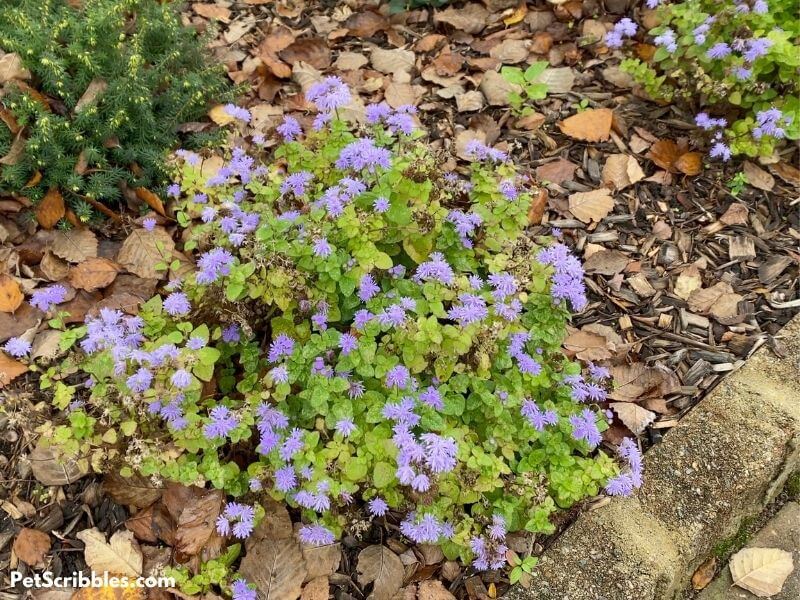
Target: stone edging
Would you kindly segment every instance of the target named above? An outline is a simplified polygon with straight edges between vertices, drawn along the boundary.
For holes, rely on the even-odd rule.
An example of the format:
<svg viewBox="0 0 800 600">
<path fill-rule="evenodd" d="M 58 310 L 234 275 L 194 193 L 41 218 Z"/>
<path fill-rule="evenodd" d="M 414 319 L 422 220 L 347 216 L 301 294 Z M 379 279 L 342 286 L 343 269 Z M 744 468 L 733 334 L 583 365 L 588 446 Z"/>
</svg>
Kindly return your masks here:
<svg viewBox="0 0 800 600">
<path fill-rule="evenodd" d="M 800 314 L 782 330 L 780 340 L 787 351 L 782 358 L 763 346 L 740 369 L 726 378 L 645 456 L 645 484 L 633 498 L 615 499 L 599 509 L 582 514 L 543 555 L 529 589 L 513 588 L 503 597 L 507 600 L 673 600 L 688 587 L 692 573 L 713 551 L 715 545 L 735 534 L 744 519 L 756 514 L 780 492 L 788 476 L 800 467 Z"/>
</svg>

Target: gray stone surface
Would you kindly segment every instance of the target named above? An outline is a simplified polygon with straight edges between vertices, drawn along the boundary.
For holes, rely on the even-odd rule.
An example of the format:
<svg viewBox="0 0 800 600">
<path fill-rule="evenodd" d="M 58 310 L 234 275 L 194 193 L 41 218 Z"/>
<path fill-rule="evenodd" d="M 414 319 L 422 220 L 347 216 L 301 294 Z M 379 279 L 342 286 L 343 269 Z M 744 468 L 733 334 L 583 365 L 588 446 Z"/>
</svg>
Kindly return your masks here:
<svg viewBox="0 0 800 600">
<path fill-rule="evenodd" d="M 738 371 L 729 376 L 665 436 L 663 442 L 650 450 L 645 457 L 645 483 L 634 499 L 615 499 L 600 509 L 583 514 L 545 553 L 529 590 L 513 589 L 506 597 L 515 600 L 669 600 L 679 597 L 689 584 L 692 573 L 711 553 L 714 545 L 736 533 L 744 519 L 759 513 L 778 493 L 788 477 L 800 465 L 800 315 L 782 330 L 783 356 L 778 356 L 764 346 Z"/>
<path fill-rule="evenodd" d="M 800 596 L 800 505 L 796 502 L 788 502 L 750 541 L 745 547 L 778 548 L 793 553 L 794 569 L 784 584 L 782 591 L 778 595 L 770 596 L 771 600 L 797 600 Z M 757 596 L 741 588 L 732 585 L 732 578 L 727 564 L 710 585 L 697 596 L 697 600 L 757 600 Z"/>
</svg>

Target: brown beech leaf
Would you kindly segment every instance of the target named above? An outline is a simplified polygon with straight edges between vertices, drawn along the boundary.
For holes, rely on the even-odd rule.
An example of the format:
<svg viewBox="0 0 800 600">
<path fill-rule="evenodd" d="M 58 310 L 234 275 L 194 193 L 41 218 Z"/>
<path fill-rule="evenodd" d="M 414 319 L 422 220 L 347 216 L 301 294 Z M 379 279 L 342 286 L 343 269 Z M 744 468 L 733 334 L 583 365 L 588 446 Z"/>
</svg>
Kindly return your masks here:
<svg viewBox="0 0 800 600">
<path fill-rule="evenodd" d="M 0 164 L 11 166 L 16 165 L 24 154 L 25 148 L 27 141 L 25 137 L 25 130 L 21 129 L 15 136 L 7 154 L 0 159 Z"/>
<path fill-rule="evenodd" d="M 38 326 L 44 316 L 43 313 L 26 302 L 23 302 L 14 313 L 8 313 L 0 312 L 0 343 L 4 342 L 11 337 L 15 337 L 23 334 L 31 328 Z"/>
<path fill-rule="evenodd" d="M 772 191 L 775 185 L 775 180 L 773 176 L 750 161 L 745 161 L 743 164 L 743 171 L 747 179 L 748 184 L 758 189 L 765 191 Z"/>
<path fill-rule="evenodd" d="M 788 163 L 782 161 L 770 166 L 770 168 L 775 174 L 788 184 L 800 187 L 800 169 L 799 169 Z"/>
<path fill-rule="evenodd" d="M 234 122 L 235 118 L 227 112 L 224 104 L 219 104 L 212 107 L 208 112 L 208 116 L 216 125 L 224 126 Z"/>
<path fill-rule="evenodd" d="M 132 516 L 126 520 L 125 525 L 127 529 L 134 533 L 135 537 L 140 540 L 155 543 L 160 539 L 172 547 L 175 543 L 175 524 L 174 520 L 162 502 L 155 502 L 155 503 L 137 512 Z"/>
<path fill-rule="evenodd" d="M 692 586 L 694 590 L 702 590 L 712 581 L 716 572 L 717 562 L 717 557 L 713 555 L 701 564 L 693 574 L 691 580 Z"/>
<path fill-rule="evenodd" d="M 537 177 L 540 181 L 553 183 L 558 185 L 565 181 L 572 181 L 577 167 L 577 165 L 562 157 L 557 160 L 546 163 L 536 168 L 536 173 Z"/>
<path fill-rule="evenodd" d="M 175 550 L 190 556 L 199 554 L 209 540 L 216 532 L 215 523 L 221 511 L 225 493 L 219 490 L 202 491 L 198 496 L 193 497 L 183 509 L 178 517 L 175 535 Z"/>
<path fill-rule="evenodd" d="M 599 274 L 609 276 L 615 275 L 622 272 L 631 260 L 629 255 L 617 250 L 603 249 L 592 254 L 584 263 L 584 268 L 588 274 Z"/>
<path fill-rule="evenodd" d="M 76 537 L 85 543 L 84 555 L 87 565 L 96 572 L 106 572 L 113 574 L 134 577 L 142 574 L 143 556 L 138 544 L 135 540 L 132 531 L 118 531 L 111 536 L 110 540 L 106 542 L 105 535 L 96 528 L 92 528 L 77 532 Z"/>
<path fill-rule="evenodd" d="M 198 3 L 192 4 L 192 9 L 199 15 L 208 19 L 212 19 L 221 21 L 227 23 L 230 21 L 231 11 L 227 8 L 218 4 Z"/>
<path fill-rule="evenodd" d="M 471 3 L 460 8 L 448 7 L 446 10 L 434 12 L 434 23 L 445 23 L 451 25 L 457 30 L 473 34 L 480 33 L 488 24 L 489 12 L 481 4 L 475 3 Z"/>
<path fill-rule="evenodd" d="M 379 31 L 384 31 L 390 29 L 390 24 L 384 17 L 373 11 L 364 11 L 366 12 L 355 13 L 349 16 L 342 25 L 347 29 L 351 35 L 360 38 L 366 38 L 373 37 Z"/>
<path fill-rule="evenodd" d="M 22 363 L 12 358 L 3 352 L 0 352 L 0 389 L 1 389 L 10 383 L 20 375 L 28 371 L 28 367 Z"/>
<path fill-rule="evenodd" d="M 685 175 L 692 176 L 698 175 L 703 170 L 702 155 L 697 152 L 687 152 L 680 155 L 678 159 L 675 161 L 674 168 Z"/>
<path fill-rule="evenodd" d="M 82 289 L 90 292 L 99 289 L 104 288 L 111 284 L 119 271 L 118 265 L 109 259 L 103 258 L 91 258 L 75 266 L 70 270 L 69 277 L 69 282 L 75 289 Z"/>
<path fill-rule="evenodd" d="M 48 534 L 37 529 L 23 528 L 16 537 L 12 549 L 15 554 L 28 565 L 34 567 L 44 567 L 44 559 L 51 546 L 51 541 Z"/>
<path fill-rule="evenodd" d="M 74 112 L 79 113 L 89 106 L 95 103 L 96 99 L 108 88 L 108 83 L 102 79 L 94 79 L 89 84 L 83 94 L 74 107 Z"/>
<path fill-rule="evenodd" d="M 71 263 L 78 263 L 97 256 L 98 250 L 98 241 L 94 233 L 88 229 L 74 229 L 66 231 L 57 231 L 53 233 L 52 250 L 53 254 Z"/>
<path fill-rule="evenodd" d="M 144 187 L 137 187 L 134 191 L 136 196 L 139 200 L 144 202 L 157 213 L 163 216 L 166 216 L 165 210 L 161 198 L 156 194 Z"/>
<path fill-rule="evenodd" d="M 358 582 L 363 586 L 374 583 L 372 597 L 376 599 L 387 598 L 392 598 L 402 585 L 404 576 L 403 564 L 398 556 L 387 547 L 383 545 L 378 544 L 369 546 L 361 551 L 358 556 L 357 568 L 358 572 Z"/>
<path fill-rule="evenodd" d="M 417 600 L 455 600 L 455 596 L 445 588 L 441 581 L 435 580 L 425 580 L 420 582 L 416 596 Z"/>
<path fill-rule="evenodd" d="M 326 41 L 320 38 L 302 38 L 296 40 L 278 53 L 279 58 L 291 65 L 301 61 L 309 64 L 318 69 L 323 70 L 328 68 L 331 63 L 331 53 Z"/>
<path fill-rule="evenodd" d="M 7 53 L 0 57 L 0 86 L 12 80 L 26 79 L 30 79 L 31 73 L 24 67 L 20 56 L 16 53 Z"/>
<path fill-rule="evenodd" d="M 655 419 L 656 414 L 641 407 L 634 403 L 622 402 L 613 402 L 609 404 L 624 425 L 630 429 L 634 434 L 639 435 L 644 432 L 645 428 Z"/>
<path fill-rule="evenodd" d="M 622 338 L 610 327 L 597 323 L 593 323 L 583 327 L 579 330 L 570 328 L 569 333 L 563 344 L 567 353 L 585 361 L 600 361 L 611 358 L 625 349 L 625 344 Z"/>
<path fill-rule="evenodd" d="M 45 229 L 52 229 L 65 214 L 65 205 L 62 194 L 57 188 L 50 188 L 47 193 L 37 206 L 35 212 L 38 223 Z"/>
<path fill-rule="evenodd" d="M 53 448 L 47 446 L 41 438 L 36 447 L 28 457 L 34 477 L 42 484 L 48 486 L 59 486 L 73 483 L 88 474 L 88 462 L 84 460 L 77 461 L 72 458 L 60 456 Z"/>
<path fill-rule="evenodd" d="M 330 588 L 329 577 L 322 576 L 310 580 L 303 589 L 299 600 L 328 600 Z"/>
<path fill-rule="evenodd" d="M 528 223 L 532 225 L 540 224 L 547 206 L 548 200 L 548 191 L 544 188 L 539 188 L 532 193 L 532 199 L 528 211 Z"/>
<path fill-rule="evenodd" d="M 733 584 L 748 591 L 759 597 L 770 597 L 780 593 L 786 580 L 794 569 L 793 557 L 792 553 L 778 548 L 750 547 L 741 550 L 732 556 L 729 565 Z"/>
<path fill-rule="evenodd" d="M 660 139 L 653 144 L 645 156 L 658 166 L 672 173 L 676 173 L 675 165 L 676 161 L 680 158 L 683 153 L 676 142 L 666 139 Z"/>
<path fill-rule="evenodd" d="M 742 297 L 741 295 L 735 293 L 732 287 L 726 282 L 720 281 L 710 288 L 698 289 L 692 292 L 688 299 L 689 308 L 694 312 L 705 314 L 709 314 L 718 319 L 732 317 L 738 313 L 738 304 Z"/>
<path fill-rule="evenodd" d="M 24 297 L 19 284 L 16 279 L 6 274 L 0 274 L 0 312 L 10 313 L 16 311 L 23 302 Z"/>
<path fill-rule="evenodd" d="M 306 565 L 298 541 L 293 537 L 273 537 L 265 534 L 247 545 L 247 552 L 239 567 L 239 573 L 255 586 L 261 599 L 297 599 L 301 593 L 301 588 L 307 573 Z"/>
<path fill-rule="evenodd" d="M 104 477 L 102 486 L 104 492 L 110 496 L 117 504 L 133 506 L 140 508 L 144 508 L 152 504 L 162 497 L 163 488 L 155 486 L 150 478 L 135 474 L 129 477 L 124 477 L 116 471 L 111 471 Z"/>
<path fill-rule="evenodd" d="M 12 135 L 16 136 L 22 128 L 19 124 L 16 118 L 12 112 L 7 109 L 0 107 L 0 118 L 10 131 Z"/>
<path fill-rule="evenodd" d="M 609 399 L 625 402 L 630 402 L 650 398 L 660 398 L 680 390 L 680 383 L 675 373 L 665 367 L 659 366 L 650 367 L 641 362 L 628 365 L 613 366 L 610 370 L 614 381 L 614 389 L 610 391 L 608 395 Z"/>
<path fill-rule="evenodd" d="M 161 279 L 165 273 L 155 268 L 160 264 L 169 264 L 175 245 L 170 235 L 162 227 L 157 227 L 150 231 L 139 229 L 133 230 L 123 243 L 117 255 L 117 262 L 131 273 L 146 279 Z"/>
<path fill-rule="evenodd" d="M 593 142 L 597 142 L 609 140 L 612 124 L 613 110 L 606 108 L 590 109 L 578 113 L 558 123 L 559 129 L 566 135 L 578 140 Z"/>
<path fill-rule="evenodd" d="M 602 187 L 601 189 L 585 192 L 577 192 L 569 196 L 569 210 L 576 218 L 585 223 L 593 222 L 599 222 L 609 214 L 614 208 L 614 201 L 608 189 Z"/>
<path fill-rule="evenodd" d="M 616 154 L 608 156 L 602 172 L 602 178 L 603 184 L 613 190 L 622 190 L 631 185 L 643 179 L 645 175 L 636 159 L 632 156 L 621 154 Z"/>
</svg>

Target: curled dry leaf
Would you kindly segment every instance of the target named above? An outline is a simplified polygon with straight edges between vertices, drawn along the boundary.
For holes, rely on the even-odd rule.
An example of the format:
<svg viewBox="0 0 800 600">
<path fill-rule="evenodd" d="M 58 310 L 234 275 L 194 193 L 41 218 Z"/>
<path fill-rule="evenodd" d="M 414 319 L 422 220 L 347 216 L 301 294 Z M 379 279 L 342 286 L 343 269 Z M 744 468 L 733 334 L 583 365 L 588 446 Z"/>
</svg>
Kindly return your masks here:
<svg viewBox="0 0 800 600">
<path fill-rule="evenodd" d="M 97 98 L 107 89 L 108 83 L 102 79 L 94 79 L 89 84 L 81 97 L 76 104 L 74 108 L 74 113 L 80 113 L 88 107 L 96 102 Z"/>
<path fill-rule="evenodd" d="M 594 274 L 599 274 L 609 276 L 615 275 L 622 272 L 631 260 L 628 255 L 618 250 L 603 249 L 592 254 L 584 263 L 584 268 L 587 273 Z"/>
<path fill-rule="evenodd" d="M 645 156 L 658 166 L 670 172 L 675 172 L 674 164 L 683 153 L 676 142 L 666 139 L 660 139 L 653 144 Z"/>
<path fill-rule="evenodd" d="M 622 338 L 610 327 L 598 323 L 594 323 L 585 326 L 579 330 L 569 328 L 569 334 L 564 343 L 564 347 L 567 352 L 583 361 L 600 361 L 611 358 L 625 350 L 625 344 Z"/>
<path fill-rule="evenodd" d="M 59 456 L 52 448 L 45 446 L 41 439 L 28 458 L 34 477 L 42 484 L 48 486 L 57 486 L 70 484 L 88 474 L 88 464 L 86 460 L 77 461 L 71 458 Z"/>
<path fill-rule="evenodd" d="M 160 279 L 165 272 L 156 268 L 159 264 L 168 265 L 172 258 L 172 254 L 175 246 L 171 236 L 162 227 L 157 227 L 150 231 L 139 229 L 133 230 L 123 243 L 117 255 L 117 262 L 128 271 L 145 279 Z"/>
<path fill-rule="evenodd" d="M 28 367 L 22 363 L 12 358 L 3 352 L 0 352 L 0 390 L 19 376 L 27 371 Z"/>
<path fill-rule="evenodd" d="M 742 549 L 732 556 L 729 565 L 730 570 L 734 584 L 750 592 L 759 597 L 769 597 L 779 593 L 782 589 L 785 581 L 794 568 L 792 553 L 776 548 L 754 548 Z"/>
<path fill-rule="evenodd" d="M 98 241 L 94 233 L 87 229 L 74 229 L 66 231 L 57 231 L 53 233 L 52 247 L 52 251 L 55 255 L 72 263 L 78 263 L 97 256 L 98 250 Z"/>
<path fill-rule="evenodd" d="M 195 13 L 205 18 L 217 20 L 227 23 L 230 22 L 231 10 L 219 4 L 199 3 L 195 3 L 191 6 Z"/>
<path fill-rule="evenodd" d="M 212 537 L 216 535 L 215 523 L 221 511 L 224 498 L 224 493 L 220 490 L 209 490 L 191 498 L 185 506 L 178 517 L 175 538 L 175 549 L 184 554 L 191 556 L 197 555 L 209 542 Z"/>
<path fill-rule="evenodd" d="M 713 579 L 716 572 L 717 564 L 717 557 L 712 555 L 712 556 L 701 564 L 697 569 L 692 576 L 691 581 L 693 589 L 698 590 L 704 589 Z"/>
<path fill-rule="evenodd" d="M 642 434 L 647 426 L 655 420 L 656 413 L 645 409 L 633 403 L 621 402 L 613 402 L 609 404 L 619 418 L 622 423 L 636 435 Z"/>
<path fill-rule="evenodd" d="M 208 111 L 208 115 L 211 120 L 218 125 L 223 126 L 227 125 L 233 122 L 235 118 L 227 112 L 224 105 L 219 104 L 214 106 Z"/>
<path fill-rule="evenodd" d="M 674 372 L 662 366 L 649 367 L 642 363 L 635 363 L 631 365 L 614 366 L 610 369 L 614 382 L 614 389 L 610 391 L 608 395 L 609 399 L 625 402 L 633 402 L 639 400 L 651 398 L 660 398 L 680 390 L 680 382 Z"/>
<path fill-rule="evenodd" d="M 509 95 L 512 93 L 520 93 L 522 89 L 518 84 L 512 83 L 496 71 L 487 71 L 484 74 L 480 84 L 480 90 L 486 98 L 489 105 L 494 106 L 505 106 L 509 105 Z"/>
<path fill-rule="evenodd" d="M 297 39 L 288 46 L 278 52 L 278 56 L 284 61 L 290 65 L 294 64 L 301 61 L 309 64 L 318 69 L 325 70 L 331 65 L 331 53 L 324 39 L 316 38 L 305 38 Z"/>
<path fill-rule="evenodd" d="M 0 274 L 0 312 L 5 312 L 10 313 L 16 311 L 23 302 L 24 297 L 19 284 L 16 279 L 6 274 Z"/>
<path fill-rule="evenodd" d="M 403 582 L 404 574 L 403 564 L 398 556 L 384 545 L 371 545 L 359 552 L 357 566 L 359 583 L 363 586 L 373 583 L 373 590 L 369 598 L 376 600 L 389 599 L 399 590 Z"/>
<path fill-rule="evenodd" d="M 574 139 L 591 142 L 597 142 L 609 140 L 611 130 L 613 115 L 613 110 L 606 108 L 599 109 L 589 109 L 578 113 L 558 123 L 559 129 L 566 135 Z"/>
<path fill-rule="evenodd" d="M 434 23 L 446 23 L 458 30 L 473 34 L 479 33 L 487 26 L 488 22 L 489 12 L 481 4 L 475 3 L 471 3 L 460 8 L 448 7 L 446 10 L 434 12 Z"/>
<path fill-rule="evenodd" d="M 370 61 L 373 67 L 378 71 L 385 74 L 394 74 L 399 72 L 410 73 L 414 67 L 415 59 L 415 55 L 411 50 L 374 48 L 370 56 Z"/>
<path fill-rule="evenodd" d="M 576 78 L 576 73 L 574 69 L 570 67 L 560 67 L 556 68 L 548 68 L 533 80 L 532 83 L 546 84 L 549 94 L 564 94 L 570 92 L 574 85 Z M 609 109 L 599 109 L 603 111 Z"/>
<path fill-rule="evenodd" d="M 247 552 L 239 568 L 239 573 L 249 582 L 254 584 L 259 594 L 259 598 L 268 599 L 279 599 L 294 600 L 300 596 L 302 587 L 307 571 L 305 562 L 297 540 L 293 537 L 276 539 L 269 537 L 261 537 L 257 543 L 248 545 Z"/>
<path fill-rule="evenodd" d="M 45 314 L 33 307 L 28 302 L 23 302 L 14 313 L 8 313 L 0 312 L 0 343 L 4 342 L 11 337 L 19 336 L 30 329 L 38 326 Z"/>
<path fill-rule="evenodd" d="M 118 266 L 112 260 L 97 257 L 89 259 L 77 265 L 70 270 L 69 277 L 69 282 L 74 288 L 89 291 L 105 288 L 113 282 L 119 270 Z"/>
<path fill-rule="evenodd" d="M 743 165 L 743 171 L 747 179 L 748 184 L 758 189 L 765 191 L 772 191 L 775 185 L 775 178 L 766 171 L 750 161 L 745 161 Z"/>
<path fill-rule="evenodd" d="M 165 210 L 161 198 L 156 194 L 144 187 L 137 187 L 134 191 L 137 198 L 141 201 L 145 203 L 156 212 L 162 216 L 166 216 Z"/>
<path fill-rule="evenodd" d="M 738 311 L 738 303 L 742 300 L 742 296 L 735 293 L 732 287 L 727 282 L 719 282 L 710 288 L 696 290 L 692 292 L 688 299 L 689 308 L 694 312 L 705 314 L 709 314 L 718 319 L 732 317 L 736 315 Z"/>
<path fill-rule="evenodd" d="M 90 528 L 77 533 L 76 537 L 85 543 L 84 555 L 87 565 L 96 572 L 106 572 L 113 574 L 134 577 L 142 574 L 143 556 L 138 544 L 135 540 L 132 531 L 118 531 L 111 536 L 110 540 L 106 542 L 105 535 L 96 528 Z"/>
<path fill-rule="evenodd" d="M 25 80 L 30 79 L 31 73 L 24 67 L 20 56 L 16 53 L 7 53 L 0 57 L 0 86 L 12 80 Z"/>
<path fill-rule="evenodd" d="M 608 189 L 602 187 L 601 189 L 585 192 L 578 192 L 569 196 L 569 210 L 576 218 L 585 223 L 593 222 L 599 222 L 609 214 L 614 208 L 614 201 Z"/>
<path fill-rule="evenodd" d="M 532 199 L 528 211 L 527 217 L 529 225 L 536 225 L 541 223 L 547 206 L 549 196 L 547 190 L 544 188 L 537 188 L 532 194 Z"/>
<path fill-rule="evenodd" d="M 48 329 L 37 334 L 32 343 L 31 359 L 39 359 L 45 364 L 63 354 L 60 347 L 61 333 L 59 330 Z"/>
<path fill-rule="evenodd" d="M 572 181 L 577 165 L 562 157 L 557 160 L 546 163 L 536 168 L 536 175 L 539 180 L 545 182 L 550 182 L 556 184 L 560 184 L 565 181 Z"/>
<path fill-rule="evenodd" d="M 675 162 L 674 167 L 677 171 L 689 176 L 693 176 L 697 175 L 701 172 L 703 167 L 701 154 L 697 152 L 688 152 L 681 154 Z"/>
<path fill-rule="evenodd" d="M 66 209 L 62 194 L 57 188 L 50 188 L 47 193 L 38 204 L 36 207 L 35 214 L 38 222 L 44 229 L 51 229 L 64 217 Z"/>
<path fill-rule="evenodd" d="M 52 251 L 48 249 L 45 252 L 39 265 L 43 275 L 48 280 L 52 282 L 59 281 L 67 276 L 70 268 L 67 262 L 57 257 Z"/>
<path fill-rule="evenodd" d="M 613 190 L 622 190 L 631 185 L 643 179 L 645 175 L 638 162 L 634 157 L 623 154 L 616 154 L 608 156 L 602 172 L 602 178 L 603 184 Z"/>
<path fill-rule="evenodd" d="M 355 13 L 349 16 L 345 21 L 343 25 L 353 37 L 364 38 L 372 37 L 379 31 L 384 31 L 390 29 L 390 24 L 384 17 L 377 13 L 372 11 L 364 11 L 366 12 Z"/>
<path fill-rule="evenodd" d="M 51 541 L 48 534 L 37 529 L 26 528 L 22 528 L 16 538 L 12 548 L 14 553 L 29 566 L 36 567 L 40 567 L 44 566 L 44 559 L 51 546 Z"/>
<path fill-rule="evenodd" d="M 110 496 L 117 504 L 145 508 L 160 499 L 163 493 L 163 488 L 155 486 L 149 478 L 136 474 L 129 477 L 124 477 L 117 471 L 111 471 L 104 477 L 102 487 L 104 492 Z"/>
</svg>

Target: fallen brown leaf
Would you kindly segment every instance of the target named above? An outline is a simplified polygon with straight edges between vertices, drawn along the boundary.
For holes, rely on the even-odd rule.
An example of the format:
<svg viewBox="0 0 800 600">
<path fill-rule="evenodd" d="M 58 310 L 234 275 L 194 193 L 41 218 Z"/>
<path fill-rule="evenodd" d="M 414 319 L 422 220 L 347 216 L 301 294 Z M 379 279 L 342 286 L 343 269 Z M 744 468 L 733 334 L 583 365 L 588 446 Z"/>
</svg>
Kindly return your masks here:
<svg viewBox="0 0 800 600">
<path fill-rule="evenodd" d="M 83 94 L 74 107 L 74 112 L 79 113 L 89 106 L 95 103 L 96 99 L 108 88 L 108 83 L 102 79 L 94 79 L 89 84 Z"/>
<path fill-rule="evenodd" d="M 159 214 L 163 216 L 166 216 L 165 210 L 161 198 L 156 194 L 144 187 L 137 187 L 134 191 L 136 196 L 139 200 L 144 202 L 151 208 Z"/>
<path fill-rule="evenodd" d="M 118 504 L 145 508 L 160 499 L 163 493 L 163 488 L 155 486 L 150 479 L 137 474 L 125 478 L 116 471 L 111 471 L 105 475 L 102 485 L 103 491 L 107 494 Z"/>
<path fill-rule="evenodd" d="M 312 579 L 308 582 L 303 589 L 299 600 L 328 600 L 329 596 L 329 590 L 330 586 L 328 577 L 323 576 Z"/>
<path fill-rule="evenodd" d="M 376 544 L 363 549 L 359 554 L 357 563 L 358 581 L 362 586 L 373 583 L 373 595 L 374 599 L 383 598 L 391 598 L 402 586 L 404 575 L 403 565 L 399 557 L 384 545 Z"/>
<path fill-rule="evenodd" d="M 743 171 L 747 179 L 747 181 L 751 186 L 764 191 L 772 191 L 775 185 L 775 181 L 774 177 L 751 161 L 745 161 L 743 164 Z"/>
<path fill-rule="evenodd" d="M 150 231 L 135 228 L 123 243 L 117 255 L 117 262 L 131 273 L 147 279 L 160 279 L 165 272 L 156 268 L 160 264 L 169 264 L 175 245 L 170 235 L 162 227 L 157 227 Z"/>
<path fill-rule="evenodd" d="M 585 223 L 593 222 L 599 222 L 609 214 L 614 208 L 614 200 L 610 194 L 609 190 L 604 188 L 587 192 L 577 192 L 569 196 L 569 210 L 576 218 Z"/>
<path fill-rule="evenodd" d="M 192 4 L 192 9 L 199 15 L 208 19 L 215 19 L 227 23 L 230 21 L 231 11 L 227 8 L 218 4 L 198 3 Z"/>
<path fill-rule="evenodd" d="M 7 53 L 0 57 L 0 86 L 12 80 L 26 79 L 30 79 L 31 73 L 24 67 L 20 56 L 16 53 Z"/>
<path fill-rule="evenodd" d="M 69 282 L 75 289 L 83 289 L 87 291 L 92 291 L 104 288 L 111 284 L 119 271 L 119 267 L 112 261 L 105 258 L 91 258 L 77 265 L 70 270 L 69 277 Z"/>
<path fill-rule="evenodd" d="M 390 24 L 384 17 L 373 11 L 366 11 L 359 13 L 355 13 L 349 16 L 343 24 L 352 36 L 363 38 L 373 37 L 379 31 L 384 31 L 390 29 Z"/>
<path fill-rule="evenodd" d="M 539 188 L 532 193 L 532 199 L 528 211 L 528 223 L 532 225 L 540 224 L 547 206 L 548 200 L 548 191 L 544 188 Z"/>
<path fill-rule="evenodd" d="M 651 145 L 646 157 L 660 167 L 670 172 L 674 172 L 674 164 L 683 153 L 676 142 L 666 139 L 661 139 Z"/>
<path fill-rule="evenodd" d="M 624 402 L 633 402 L 647 398 L 660 398 L 680 390 L 680 382 L 674 372 L 662 366 L 648 366 L 643 363 L 634 363 L 630 365 L 613 366 L 610 370 L 614 381 L 614 389 L 607 394 L 609 399 Z"/>
<path fill-rule="evenodd" d="M 596 142 L 604 141 L 609 139 L 611 130 L 613 113 L 611 109 L 605 108 L 598 109 L 589 109 L 578 113 L 558 123 L 559 129 L 566 135 L 575 139 L 583 141 Z"/>
<path fill-rule="evenodd" d="M 633 403 L 623 402 L 613 402 L 609 404 L 617 415 L 622 423 L 636 435 L 642 434 L 647 426 L 654 421 L 656 414 L 641 407 Z"/>
<path fill-rule="evenodd" d="M 77 532 L 76 537 L 85 543 L 84 555 L 87 565 L 95 571 L 133 577 L 141 575 L 143 564 L 143 555 L 131 531 L 118 531 L 111 536 L 110 540 L 106 542 L 105 535 L 96 528 L 92 528 Z"/>
<path fill-rule="evenodd" d="M 434 23 L 445 23 L 450 25 L 456 29 L 468 33 L 475 34 L 479 33 L 487 26 L 488 22 L 489 12 L 480 4 L 474 3 L 470 3 L 461 8 L 449 7 L 446 10 L 434 12 Z"/>
<path fill-rule="evenodd" d="M 51 229 L 65 216 L 65 205 L 62 194 L 57 188 L 50 188 L 47 193 L 37 206 L 35 212 L 38 223 L 45 229 Z"/>
<path fill-rule="evenodd" d="M 22 363 L 12 358 L 3 352 L 0 352 L 0 389 L 9 384 L 20 375 L 24 373 L 28 370 L 28 367 Z"/>
<path fill-rule="evenodd" d="M 39 568 L 44 566 L 44 559 L 51 547 L 51 541 L 48 534 L 37 529 L 26 528 L 22 528 L 16 538 L 12 548 L 13 552 L 23 561 L 29 566 Z"/>
<path fill-rule="evenodd" d="M 325 70 L 331 65 L 331 53 L 325 40 L 318 38 L 302 38 L 296 40 L 288 46 L 277 53 L 280 58 L 291 66 L 301 61 L 309 64 L 318 69 Z"/>
<path fill-rule="evenodd" d="M 702 590 L 712 581 L 716 572 L 717 564 L 717 557 L 712 555 L 712 556 L 701 564 L 696 570 L 692 576 L 691 580 L 692 586 L 694 590 Z"/>
<path fill-rule="evenodd" d="M 52 251 L 55 255 L 72 263 L 79 263 L 90 258 L 96 257 L 98 252 L 98 241 L 94 233 L 88 229 L 73 229 L 65 231 L 57 231 L 53 233 Z"/>
<path fill-rule="evenodd" d="M 88 462 L 84 460 L 78 461 L 68 457 L 60 457 L 55 450 L 45 445 L 41 438 L 35 449 L 30 453 L 28 457 L 34 477 L 42 484 L 48 486 L 59 486 L 73 483 L 88 474 Z"/>
<path fill-rule="evenodd" d="M 702 170 L 703 166 L 702 161 L 702 154 L 695 152 L 687 152 L 680 155 L 674 164 L 674 168 L 684 174 L 690 176 L 698 175 Z"/>
<path fill-rule="evenodd" d="M 557 160 L 546 163 L 536 168 L 536 174 L 538 179 L 545 182 L 551 182 L 559 185 L 565 181 L 572 181 L 577 165 L 562 157 Z"/>
<path fill-rule="evenodd" d="M 634 157 L 623 154 L 613 154 L 608 157 L 602 171 L 602 178 L 603 184 L 613 190 L 622 190 L 629 186 L 634 184 L 643 179 L 645 175 L 638 162 Z"/>
<path fill-rule="evenodd" d="M 24 297 L 19 284 L 16 279 L 6 274 L 0 274 L 0 312 L 10 313 L 16 311 L 23 302 Z"/>
<path fill-rule="evenodd" d="M 198 555 L 216 532 L 215 522 L 221 511 L 224 498 L 223 492 L 219 490 L 209 490 L 192 497 L 182 510 L 177 520 L 177 526 L 175 534 L 175 549 L 183 554 L 191 556 Z"/>
</svg>

